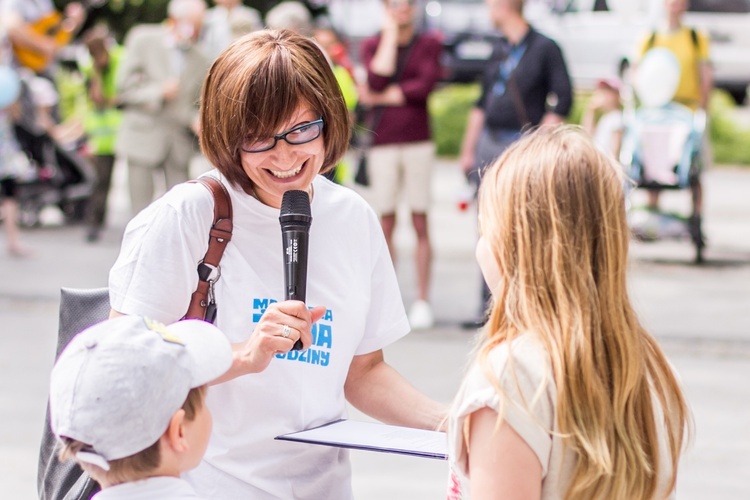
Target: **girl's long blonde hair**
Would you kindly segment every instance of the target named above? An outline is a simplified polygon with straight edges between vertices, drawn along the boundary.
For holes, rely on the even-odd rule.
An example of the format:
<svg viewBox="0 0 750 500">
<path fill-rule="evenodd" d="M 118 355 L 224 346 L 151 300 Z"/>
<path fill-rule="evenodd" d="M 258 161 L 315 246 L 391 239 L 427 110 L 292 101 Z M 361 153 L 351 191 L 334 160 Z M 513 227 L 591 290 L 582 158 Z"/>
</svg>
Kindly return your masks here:
<svg viewBox="0 0 750 500">
<path fill-rule="evenodd" d="M 565 444 L 574 451 L 578 459 L 565 498 L 650 499 L 656 494 L 659 471 L 671 470 L 670 491 L 674 487 L 678 461 L 690 422 L 690 414 L 676 378 L 657 342 L 642 328 L 629 301 L 626 284 L 629 232 L 626 221 L 623 179 L 619 165 L 600 152 L 578 127 L 565 126 L 535 130 L 511 146 L 483 176 L 479 202 L 481 232 L 489 243 L 500 270 L 500 284 L 493 291 L 494 301 L 477 359 L 485 371 L 490 370 L 488 354 L 495 346 L 529 330 L 538 333 L 549 353 L 557 394 L 556 419 Z M 671 462 L 666 470 L 659 460 L 659 442 L 656 401 L 662 406 Z"/>
</svg>

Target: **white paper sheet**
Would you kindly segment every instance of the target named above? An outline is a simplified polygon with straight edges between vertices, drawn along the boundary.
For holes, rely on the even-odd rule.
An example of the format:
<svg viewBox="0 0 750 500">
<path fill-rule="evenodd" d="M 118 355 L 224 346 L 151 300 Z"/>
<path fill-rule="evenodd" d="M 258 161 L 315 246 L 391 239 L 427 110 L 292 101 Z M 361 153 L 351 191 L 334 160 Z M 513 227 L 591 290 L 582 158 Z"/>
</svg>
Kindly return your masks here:
<svg viewBox="0 0 750 500">
<path fill-rule="evenodd" d="M 368 422 L 342 419 L 311 429 L 278 436 L 275 439 L 363 450 L 410 455 L 428 458 L 447 460 L 447 438 L 444 432 L 426 430 Z"/>
</svg>

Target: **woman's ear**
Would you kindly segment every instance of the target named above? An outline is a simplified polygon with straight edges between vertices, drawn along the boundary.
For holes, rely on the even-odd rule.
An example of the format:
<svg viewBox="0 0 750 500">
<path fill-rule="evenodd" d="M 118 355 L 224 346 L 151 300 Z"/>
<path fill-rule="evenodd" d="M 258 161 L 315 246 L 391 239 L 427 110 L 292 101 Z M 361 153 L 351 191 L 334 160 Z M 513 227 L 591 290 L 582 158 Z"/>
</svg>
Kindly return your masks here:
<svg viewBox="0 0 750 500">
<path fill-rule="evenodd" d="M 185 438 L 185 410 L 181 408 L 175 412 L 170 420 L 169 425 L 163 437 L 166 441 L 166 445 L 175 452 L 183 453 L 189 450 L 189 446 L 187 441 Z"/>
</svg>

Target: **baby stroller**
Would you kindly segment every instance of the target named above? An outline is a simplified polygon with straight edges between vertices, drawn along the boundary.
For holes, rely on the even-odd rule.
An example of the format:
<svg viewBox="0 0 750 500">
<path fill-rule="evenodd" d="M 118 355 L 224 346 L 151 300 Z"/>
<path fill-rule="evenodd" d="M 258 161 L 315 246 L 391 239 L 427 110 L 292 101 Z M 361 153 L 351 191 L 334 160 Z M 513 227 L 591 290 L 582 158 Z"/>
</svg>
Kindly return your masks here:
<svg viewBox="0 0 750 500">
<path fill-rule="evenodd" d="M 652 56 L 651 61 L 658 63 L 659 89 L 650 82 L 637 82 L 636 91 L 642 106 L 636 110 L 632 108 L 625 113 L 625 127 L 619 159 L 633 183 L 629 187 L 662 190 L 690 190 L 692 209 L 689 215 L 628 207 L 628 220 L 633 236 L 642 241 L 653 241 L 665 239 L 689 239 L 695 247 L 695 263 L 702 263 L 705 244 L 701 225 L 701 214 L 698 208 L 699 202 L 698 180 L 701 169 L 701 147 L 706 129 L 706 116 L 703 110 L 694 111 L 687 107 L 671 101 L 679 79 L 679 65 L 677 61 L 665 62 L 668 58 L 675 58 L 665 49 L 652 49 L 644 58 L 639 71 L 646 71 L 645 81 L 650 77 L 647 57 Z M 676 66 L 677 74 L 666 75 L 671 65 Z M 658 51 L 656 56 L 650 53 Z"/>
<path fill-rule="evenodd" d="M 74 150 L 66 150 L 45 132 L 36 132 L 18 123 L 15 130 L 19 145 L 36 167 L 36 176 L 18 184 L 19 222 L 24 227 L 34 227 L 40 225 L 40 212 L 47 206 L 57 206 L 61 211 L 66 223 L 82 222 L 86 205 L 92 192 L 96 176 L 94 168 Z"/>
<path fill-rule="evenodd" d="M 20 182 L 18 186 L 19 222 L 22 226 L 31 227 L 41 224 L 40 215 L 42 209 L 48 206 L 57 206 L 61 211 L 66 223 L 80 222 L 83 218 L 87 202 L 92 192 L 96 177 L 95 169 L 77 153 L 75 144 L 65 148 L 35 122 L 36 104 L 28 77 L 22 81 L 20 102 L 23 110 L 22 118 L 15 123 L 14 131 L 20 147 L 35 168 L 34 174 Z"/>
</svg>

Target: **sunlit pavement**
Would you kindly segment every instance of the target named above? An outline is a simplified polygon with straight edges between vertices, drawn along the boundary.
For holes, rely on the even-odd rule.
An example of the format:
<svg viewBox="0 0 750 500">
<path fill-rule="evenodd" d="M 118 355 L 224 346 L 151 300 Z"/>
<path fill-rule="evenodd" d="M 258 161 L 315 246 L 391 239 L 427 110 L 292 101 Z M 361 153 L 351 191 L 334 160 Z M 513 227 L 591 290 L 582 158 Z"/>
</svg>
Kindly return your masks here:
<svg viewBox="0 0 750 500">
<path fill-rule="evenodd" d="M 705 229 L 708 238 L 707 263 L 699 267 L 691 264 L 692 248 L 688 242 L 633 243 L 632 248 L 631 287 L 634 304 L 647 328 L 659 338 L 682 379 L 695 414 L 696 436 L 684 460 L 678 484 L 678 499 L 730 498 L 750 498 L 750 383 L 750 195 L 750 169 L 716 168 L 705 175 L 706 206 Z M 48 378 L 55 348 L 59 287 L 105 287 L 108 269 L 115 258 L 124 224 L 129 219 L 122 167 L 118 167 L 111 203 L 110 225 L 97 245 L 85 243 L 83 227 L 46 227 L 24 232 L 25 242 L 36 250 L 35 258 L 14 261 L 0 254 L 0 412 L 0 483 L 3 487 L 2 499 L 34 499 L 38 444 L 45 411 Z M 434 250 L 434 272 L 431 297 L 437 324 L 432 330 L 415 332 L 386 350 L 386 358 L 420 389 L 440 401 L 449 402 L 457 387 L 476 333 L 460 329 L 459 323 L 474 316 L 478 309 L 480 276 L 472 257 L 476 231 L 474 206 L 461 212 L 457 200 L 462 178 L 453 162 L 439 163 L 433 185 L 434 203 L 429 217 Z M 352 454 L 356 498 L 363 500 L 445 499 L 446 462 L 359 451 Z M 413 241 L 407 212 L 400 212 L 396 236 L 399 255 L 397 268 L 406 307 L 414 300 L 415 280 L 412 263 Z M 665 195 L 664 205 L 679 211 L 687 207 L 687 194 L 678 192 Z M 366 418 L 353 410 L 351 418 Z"/>
</svg>

